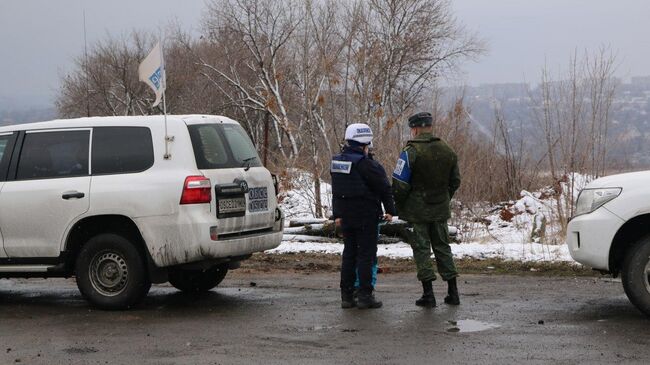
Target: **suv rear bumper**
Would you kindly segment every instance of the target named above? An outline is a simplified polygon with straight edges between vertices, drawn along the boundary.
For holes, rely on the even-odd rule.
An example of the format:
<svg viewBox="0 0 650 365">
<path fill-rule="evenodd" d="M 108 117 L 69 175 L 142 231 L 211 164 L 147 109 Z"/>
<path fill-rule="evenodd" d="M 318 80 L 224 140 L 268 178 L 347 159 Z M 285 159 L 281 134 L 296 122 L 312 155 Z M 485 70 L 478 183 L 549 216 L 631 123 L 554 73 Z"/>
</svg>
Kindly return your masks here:
<svg viewBox="0 0 650 365">
<path fill-rule="evenodd" d="M 620 228 L 625 223 L 622 219 L 612 213 L 603 206 L 593 212 L 575 217 L 569 223 L 567 229 L 567 244 L 571 255 L 573 259 L 580 263 L 599 270 L 609 270 L 609 254 L 611 245 L 615 235 Z"/>
<path fill-rule="evenodd" d="M 219 258 L 235 256 L 240 256 L 257 252 L 265 251 L 279 246 L 282 240 L 283 233 L 282 230 L 270 230 L 267 231 L 241 237 L 235 237 L 227 239 L 208 242 L 210 243 L 201 245 L 203 258 Z"/>
<path fill-rule="evenodd" d="M 230 236 L 226 239 L 214 241 L 210 237 L 210 227 L 217 226 L 217 221 L 203 210 L 187 208 L 182 215 L 146 217 L 134 219 L 141 232 L 154 264 L 158 267 L 162 267 L 237 256 L 242 256 L 275 248 L 279 246 L 282 240 L 283 218 L 275 221 L 273 227 L 267 230 L 253 233 L 248 235 L 244 232 L 241 236 Z"/>
</svg>

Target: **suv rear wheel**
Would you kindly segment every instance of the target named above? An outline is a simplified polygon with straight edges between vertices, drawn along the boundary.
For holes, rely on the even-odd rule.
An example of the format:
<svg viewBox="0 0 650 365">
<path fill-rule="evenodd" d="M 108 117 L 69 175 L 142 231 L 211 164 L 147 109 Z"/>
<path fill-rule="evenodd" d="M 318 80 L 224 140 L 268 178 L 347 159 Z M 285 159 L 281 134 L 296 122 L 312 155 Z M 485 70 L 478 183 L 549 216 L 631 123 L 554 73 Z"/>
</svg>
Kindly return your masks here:
<svg viewBox="0 0 650 365">
<path fill-rule="evenodd" d="M 638 241 L 626 254 L 621 274 L 623 286 L 626 294 L 631 302 L 641 311 L 650 317 L 650 235 L 646 237 Z"/>
<path fill-rule="evenodd" d="M 228 268 L 224 266 L 215 266 L 207 270 L 192 270 L 176 268 L 170 270 L 169 275 L 169 281 L 172 286 L 184 292 L 191 292 L 196 293 L 208 291 L 218 285 L 225 277 L 228 271 Z"/>
<path fill-rule="evenodd" d="M 114 234 L 100 234 L 90 239 L 82 248 L 77 258 L 75 268 L 77 285 L 83 296 L 94 305 L 103 309 L 126 309 L 140 302 L 148 292 L 151 286 L 145 267 L 143 257 L 131 241 L 121 236 Z"/>
</svg>

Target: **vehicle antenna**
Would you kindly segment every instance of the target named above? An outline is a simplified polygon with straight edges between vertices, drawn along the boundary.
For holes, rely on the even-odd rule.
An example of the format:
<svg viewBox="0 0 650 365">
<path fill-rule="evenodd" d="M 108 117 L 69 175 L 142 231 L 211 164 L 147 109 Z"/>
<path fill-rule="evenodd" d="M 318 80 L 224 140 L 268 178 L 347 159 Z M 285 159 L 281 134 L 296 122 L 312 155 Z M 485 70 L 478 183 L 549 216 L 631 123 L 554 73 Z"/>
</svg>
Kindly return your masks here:
<svg viewBox="0 0 650 365">
<path fill-rule="evenodd" d="M 88 72 L 89 74 L 88 65 L 87 38 L 86 20 L 86 16 L 85 7 L 83 9 L 83 27 L 84 49 L 84 65 L 85 73 L 86 103 L 86 107 L 87 117 L 90 117 L 90 103 L 89 96 L 90 92 L 89 87 Z"/>
</svg>

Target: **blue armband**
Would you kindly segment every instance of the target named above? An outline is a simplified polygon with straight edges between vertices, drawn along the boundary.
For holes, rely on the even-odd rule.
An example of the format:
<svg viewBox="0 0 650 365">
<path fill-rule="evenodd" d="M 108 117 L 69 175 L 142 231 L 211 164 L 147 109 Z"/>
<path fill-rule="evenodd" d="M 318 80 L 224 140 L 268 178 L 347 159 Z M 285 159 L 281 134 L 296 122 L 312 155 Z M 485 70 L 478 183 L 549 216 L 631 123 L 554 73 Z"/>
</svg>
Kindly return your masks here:
<svg viewBox="0 0 650 365">
<path fill-rule="evenodd" d="M 398 160 L 394 171 L 393 172 L 392 177 L 398 180 L 407 184 L 410 184 L 411 180 L 411 170 L 407 151 L 402 151 Z"/>
</svg>

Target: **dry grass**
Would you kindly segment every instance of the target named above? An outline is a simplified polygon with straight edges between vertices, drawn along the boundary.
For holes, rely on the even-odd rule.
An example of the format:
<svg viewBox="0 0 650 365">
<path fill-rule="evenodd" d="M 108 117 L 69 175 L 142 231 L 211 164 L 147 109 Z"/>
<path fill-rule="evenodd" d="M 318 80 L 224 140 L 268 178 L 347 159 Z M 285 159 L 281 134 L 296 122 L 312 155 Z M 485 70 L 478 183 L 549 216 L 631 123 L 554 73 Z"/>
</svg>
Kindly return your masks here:
<svg viewBox="0 0 650 365">
<path fill-rule="evenodd" d="M 551 276 L 598 276 L 601 275 L 586 267 L 569 263 L 527 262 L 508 261 L 497 259 L 476 260 L 472 259 L 455 260 L 460 274 L 474 274 L 497 275 L 503 274 L 516 275 Z M 340 255 L 309 253 L 293 253 L 291 254 L 256 254 L 249 260 L 242 263 L 241 269 L 250 272 L 274 272 L 278 271 L 285 272 L 335 272 L 340 270 Z M 387 274 L 399 272 L 415 272 L 415 263 L 409 259 L 392 259 L 380 257 L 379 262 L 380 269 L 382 274 Z"/>
</svg>

